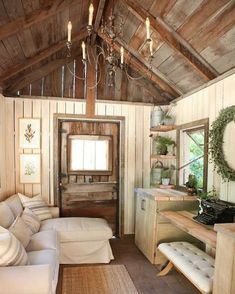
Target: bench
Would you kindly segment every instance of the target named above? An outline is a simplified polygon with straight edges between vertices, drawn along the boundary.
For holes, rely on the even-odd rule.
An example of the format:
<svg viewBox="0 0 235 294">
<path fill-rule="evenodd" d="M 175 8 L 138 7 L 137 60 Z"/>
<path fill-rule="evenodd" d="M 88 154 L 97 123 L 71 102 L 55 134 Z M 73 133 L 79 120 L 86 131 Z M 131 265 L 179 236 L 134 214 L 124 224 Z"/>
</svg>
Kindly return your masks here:
<svg viewBox="0 0 235 294">
<path fill-rule="evenodd" d="M 187 242 L 173 242 L 169 243 L 162 243 L 157 247 L 160 251 L 169 261 L 167 265 L 157 276 L 163 276 L 167 274 L 174 266 L 183 274 L 198 288 L 201 293 L 211 293 L 213 285 L 214 265 L 214 259 L 210 256 L 204 252 L 193 245 Z"/>
</svg>

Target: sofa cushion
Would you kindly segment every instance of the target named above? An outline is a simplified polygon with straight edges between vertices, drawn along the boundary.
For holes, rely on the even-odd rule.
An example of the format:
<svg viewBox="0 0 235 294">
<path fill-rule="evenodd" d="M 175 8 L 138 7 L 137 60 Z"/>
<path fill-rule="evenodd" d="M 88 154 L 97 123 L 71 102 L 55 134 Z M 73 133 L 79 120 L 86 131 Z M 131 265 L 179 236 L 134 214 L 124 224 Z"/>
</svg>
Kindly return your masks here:
<svg viewBox="0 0 235 294">
<path fill-rule="evenodd" d="M 99 218 L 95 218 L 73 217 L 68 217 L 64 218 L 57 218 L 46 220 L 41 222 L 41 226 L 40 230 L 42 231 L 49 230 L 53 229 L 57 231 L 59 235 L 60 242 L 87 241 L 92 241 L 107 240 L 113 237 L 111 228 L 107 224 L 106 220 Z"/>
<path fill-rule="evenodd" d="M 25 250 L 23 246 L 19 241 L 11 232 L 6 229 L 2 227 L 0 227 L 0 266 L 8 266 L 15 265 L 15 266 L 28 264 L 28 258 Z"/>
<path fill-rule="evenodd" d="M 24 208 L 26 208 L 26 207 L 32 210 L 38 217 L 41 221 L 43 220 L 52 218 L 52 216 L 49 209 L 47 205 L 40 195 L 38 195 L 34 197 L 28 197 L 19 193 L 18 195 L 19 195 L 21 201 Z"/>
<path fill-rule="evenodd" d="M 0 226 L 7 228 L 14 222 L 15 218 L 13 213 L 5 201 L 0 203 Z"/>
<path fill-rule="evenodd" d="M 33 234 L 37 233 L 39 231 L 40 227 L 40 221 L 36 214 L 28 208 L 25 208 L 21 216 L 23 220 L 29 228 Z"/>
<path fill-rule="evenodd" d="M 32 236 L 28 246 L 27 245 L 26 251 L 37 251 L 47 249 L 53 249 L 57 251 L 58 253 L 59 247 L 58 235 L 56 231 L 52 230 L 49 231 L 42 231 L 37 233 Z"/>
<path fill-rule="evenodd" d="M 23 207 L 20 199 L 18 195 L 19 194 L 16 194 L 10 197 L 5 200 L 5 203 L 9 206 L 13 213 L 15 218 L 22 213 L 23 209 Z"/>
<path fill-rule="evenodd" d="M 51 267 L 53 280 L 56 281 L 57 281 L 58 272 L 59 268 L 59 258 L 58 258 L 56 250 L 48 249 L 44 249 L 46 250 L 34 251 L 28 252 L 28 258 L 31 265 L 38 265 L 49 264 Z"/>
<path fill-rule="evenodd" d="M 24 222 L 20 216 L 17 216 L 17 217 L 13 223 L 9 228 L 9 230 L 21 243 L 24 247 L 25 249 L 29 243 L 29 242 L 31 238 L 32 233 L 28 227 Z"/>
</svg>

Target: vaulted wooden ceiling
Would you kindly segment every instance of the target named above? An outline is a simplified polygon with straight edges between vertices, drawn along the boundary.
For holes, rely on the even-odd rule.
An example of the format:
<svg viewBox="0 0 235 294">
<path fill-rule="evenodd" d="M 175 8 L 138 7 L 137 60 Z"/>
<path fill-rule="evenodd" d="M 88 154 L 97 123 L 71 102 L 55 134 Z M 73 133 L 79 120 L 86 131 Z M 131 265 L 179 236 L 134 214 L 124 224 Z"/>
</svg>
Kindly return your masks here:
<svg viewBox="0 0 235 294">
<path fill-rule="evenodd" d="M 93 0 L 95 12 L 94 28 L 96 32 L 92 37 L 92 42 L 111 42 L 102 33 L 99 28 L 102 18 L 106 19 L 114 6 L 114 14 L 121 16 L 124 23 L 123 36 L 115 40 L 114 49 L 119 50 L 122 44 L 129 52 L 125 57 L 130 69 L 134 75 L 143 74 L 146 78 L 138 81 L 139 88 L 144 88 L 153 96 L 153 100 L 148 101 L 148 94 L 141 93 L 142 97 L 137 98 L 142 102 L 165 103 L 200 86 L 233 68 L 235 64 L 235 0 L 120 0 L 116 1 L 106 0 Z M 83 82 L 78 80 L 75 88 L 72 75 L 70 73 L 71 67 L 80 76 L 82 68 L 80 54 L 80 42 L 87 37 L 86 29 L 90 0 L 0 0 L 0 83 L 6 95 L 14 95 L 19 89 L 24 94 L 57 96 L 83 98 Z M 122 71 L 116 73 L 119 78 L 119 89 L 107 90 L 104 85 L 104 77 L 98 88 L 98 99 L 125 100 L 132 100 L 133 92 L 124 80 Z M 145 22 L 146 16 L 150 19 L 154 51 L 154 57 L 152 61 L 151 70 L 148 69 L 148 46 L 146 42 Z M 66 51 L 67 25 L 69 19 L 73 23 L 73 50 L 71 59 L 66 58 Z M 129 89 L 123 98 L 124 89 L 128 87 Z M 65 71 L 62 79 L 61 71 Z"/>
</svg>

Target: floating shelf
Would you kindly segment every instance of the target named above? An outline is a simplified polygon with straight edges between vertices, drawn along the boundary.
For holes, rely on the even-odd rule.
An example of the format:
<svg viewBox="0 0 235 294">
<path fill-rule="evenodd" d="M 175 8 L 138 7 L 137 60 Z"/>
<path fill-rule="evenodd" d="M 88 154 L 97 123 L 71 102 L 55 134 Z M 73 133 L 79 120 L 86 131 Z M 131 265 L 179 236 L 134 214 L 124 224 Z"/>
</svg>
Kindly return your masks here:
<svg viewBox="0 0 235 294">
<path fill-rule="evenodd" d="M 166 159 L 176 159 L 176 156 L 174 155 L 151 155 L 151 159 L 153 160 Z"/>
<path fill-rule="evenodd" d="M 158 125 L 160 126 L 152 127 L 151 126 L 150 131 L 153 132 L 166 132 L 171 131 L 176 129 L 176 125 Z"/>
</svg>

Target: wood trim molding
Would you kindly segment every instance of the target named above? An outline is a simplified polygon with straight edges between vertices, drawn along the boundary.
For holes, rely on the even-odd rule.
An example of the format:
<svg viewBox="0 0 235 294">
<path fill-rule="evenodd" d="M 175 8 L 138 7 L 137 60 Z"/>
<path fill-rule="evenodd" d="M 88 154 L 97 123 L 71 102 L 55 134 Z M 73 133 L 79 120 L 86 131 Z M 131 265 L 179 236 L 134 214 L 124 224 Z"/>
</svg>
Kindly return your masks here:
<svg viewBox="0 0 235 294">
<path fill-rule="evenodd" d="M 127 6 L 130 12 L 143 22 L 145 22 L 146 18 L 148 17 L 150 21 L 151 25 L 151 29 L 161 36 L 162 39 L 175 50 L 189 63 L 196 69 L 199 74 L 207 80 L 211 80 L 215 78 L 219 75 L 217 71 L 208 64 L 189 44 L 172 29 L 159 17 L 154 18 L 154 17 L 139 5 L 133 1 L 129 0 L 122 0 Z"/>
</svg>

